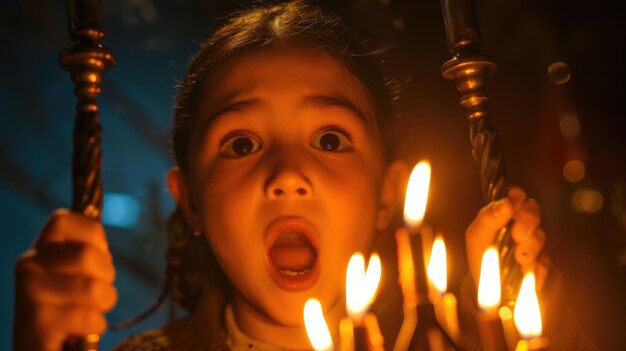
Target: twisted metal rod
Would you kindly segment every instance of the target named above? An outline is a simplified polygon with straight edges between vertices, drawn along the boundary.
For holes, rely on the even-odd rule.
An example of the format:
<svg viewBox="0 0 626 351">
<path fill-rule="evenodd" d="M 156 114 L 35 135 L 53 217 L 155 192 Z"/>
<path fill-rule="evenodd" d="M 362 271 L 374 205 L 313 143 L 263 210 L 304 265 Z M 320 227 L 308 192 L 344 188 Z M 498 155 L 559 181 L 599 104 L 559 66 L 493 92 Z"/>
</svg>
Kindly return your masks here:
<svg viewBox="0 0 626 351">
<path fill-rule="evenodd" d="M 452 59 L 442 65 L 442 74 L 446 79 L 454 80 L 461 95 L 460 104 L 466 109 L 466 116 L 469 121 L 470 141 L 472 149 L 472 154 L 478 166 L 481 180 L 482 195 L 485 202 L 491 202 L 505 196 L 507 184 L 503 159 L 497 130 L 490 124 L 488 108 L 489 98 L 486 92 L 487 78 L 496 71 L 497 67 L 491 58 L 480 53 L 480 34 L 473 0 L 441 0 L 449 51 L 454 55 Z M 514 259 L 514 243 L 511 237 L 511 223 L 499 232 L 495 240 L 499 250 L 502 270 L 502 288 L 504 303 L 515 300 L 521 279 L 521 273 Z"/>
<path fill-rule="evenodd" d="M 73 144 L 72 181 L 73 187 L 72 210 L 82 214 L 91 219 L 99 221 L 101 217 L 103 197 L 101 175 L 102 162 L 101 145 L 102 134 L 98 109 L 97 97 L 100 92 L 102 73 L 114 64 L 115 60 L 111 51 L 101 45 L 104 34 L 102 27 L 101 5 L 100 0 L 68 0 L 68 18 L 70 38 L 74 41 L 74 46 L 62 53 L 59 59 L 60 66 L 64 69 L 70 71 L 71 77 L 75 85 L 74 93 L 77 98 L 76 113 L 73 134 Z M 82 336 L 73 336 L 66 340 L 63 349 L 67 351 L 82 350 L 98 350 L 100 338 L 97 334 Z"/>
</svg>

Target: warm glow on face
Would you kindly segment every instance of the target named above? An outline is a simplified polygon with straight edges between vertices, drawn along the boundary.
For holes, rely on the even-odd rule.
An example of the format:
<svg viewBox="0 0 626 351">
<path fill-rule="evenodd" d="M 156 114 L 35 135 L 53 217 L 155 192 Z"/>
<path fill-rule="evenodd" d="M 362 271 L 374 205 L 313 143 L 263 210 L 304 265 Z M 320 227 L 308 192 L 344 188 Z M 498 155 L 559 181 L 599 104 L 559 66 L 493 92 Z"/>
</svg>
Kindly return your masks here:
<svg viewBox="0 0 626 351">
<path fill-rule="evenodd" d="M 424 217 L 427 203 L 430 180 L 431 172 L 430 164 L 426 161 L 422 161 L 415 166 L 412 172 L 408 183 L 405 201 L 404 214 L 404 222 L 410 227 L 415 227 L 420 225 Z"/>
<path fill-rule="evenodd" d="M 480 309 L 487 310 L 498 308 L 501 302 L 501 290 L 500 273 L 498 252 L 495 248 L 491 247 L 485 251 L 482 260 L 478 289 L 478 302 Z"/>
<path fill-rule="evenodd" d="M 535 288 L 535 277 L 534 273 L 529 273 L 524 276 L 514 311 L 514 322 L 522 338 L 529 339 L 541 336 L 542 332 L 542 325 L 541 314 Z"/>
<path fill-rule="evenodd" d="M 330 332 L 324 318 L 322 308 L 320 302 L 316 299 L 310 299 L 305 303 L 304 310 L 304 319 L 306 331 L 312 346 L 316 350 L 333 350 L 333 344 Z"/>
<path fill-rule="evenodd" d="M 431 253 L 430 260 L 427 270 L 429 279 L 433 286 L 439 294 L 444 294 L 447 289 L 447 260 L 445 244 L 442 237 L 439 237 L 434 241 Z"/>
<path fill-rule="evenodd" d="M 380 258 L 377 254 L 373 254 L 370 258 L 367 270 L 365 272 L 364 263 L 364 258 L 362 254 L 358 253 L 353 255 L 348 265 L 346 276 L 346 303 L 349 316 L 353 318 L 360 318 L 366 312 L 373 301 L 378 287 L 382 271 Z"/>
</svg>

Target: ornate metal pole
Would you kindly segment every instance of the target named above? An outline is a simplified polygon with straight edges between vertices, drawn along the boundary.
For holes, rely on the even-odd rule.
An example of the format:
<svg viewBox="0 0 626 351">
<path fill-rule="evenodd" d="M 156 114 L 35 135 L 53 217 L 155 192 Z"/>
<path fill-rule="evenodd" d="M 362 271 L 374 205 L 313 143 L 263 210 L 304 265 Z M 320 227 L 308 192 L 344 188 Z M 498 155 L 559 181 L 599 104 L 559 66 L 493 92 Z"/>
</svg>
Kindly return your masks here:
<svg viewBox="0 0 626 351">
<path fill-rule="evenodd" d="M 493 59 L 480 53 L 480 34 L 473 0 L 441 0 L 449 51 L 454 55 L 452 59 L 442 65 L 442 74 L 445 78 L 456 81 L 457 88 L 462 94 L 460 104 L 465 108 L 470 128 L 470 140 L 472 148 L 472 154 L 479 168 L 484 202 L 491 202 L 506 195 L 506 184 L 505 171 L 497 132 L 489 122 L 488 117 L 488 106 L 489 98 L 485 90 L 489 75 L 495 72 L 497 67 Z M 496 239 L 502 265 L 503 287 L 503 296 L 506 301 L 511 301 L 515 299 L 521 280 L 521 273 L 514 259 L 514 245 L 510 233 L 510 225 L 502 229 Z"/>
<path fill-rule="evenodd" d="M 71 38 L 74 42 L 74 46 L 62 53 L 59 60 L 60 66 L 71 72 L 71 77 L 76 86 L 74 90 L 77 100 L 76 113 L 73 134 L 73 163 L 72 167 L 73 185 L 73 192 L 72 209 L 94 220 L 100 220 L 103 199 L 101 176 L 102 159 L 101 150 L 101 128 L 99 122 L 99 117 L 97 97 L 100 92 L 100 84 L 103 71 L 111 67 L 115 62 L 112 52 L 101 45 L 104 34 L 102 23 L 101 5 L 100 0 L 67 0 L 68 10 L 69 32 Z M 63 350 L 97 350 L 100 337 L 95 335 L 73 337 L 66 341 Z"/>
</svg>

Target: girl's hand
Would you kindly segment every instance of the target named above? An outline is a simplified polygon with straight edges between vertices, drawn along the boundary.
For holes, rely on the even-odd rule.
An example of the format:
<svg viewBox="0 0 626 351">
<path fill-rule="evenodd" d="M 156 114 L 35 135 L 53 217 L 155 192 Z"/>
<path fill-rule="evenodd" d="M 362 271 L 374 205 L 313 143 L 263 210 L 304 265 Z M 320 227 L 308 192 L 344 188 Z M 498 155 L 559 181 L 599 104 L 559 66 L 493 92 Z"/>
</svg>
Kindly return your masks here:
<svg viewBox="0 0 626 351">
<path fill-rule="evenodd" d="M 518 187 L 510 187 L 506 197 L 491 203 L 481 209 L 466 231 L 466 248 L 470 269 L 474 282 L 478 283 L 482 256 L 488 246 L 493 245 L 495 237 L 498 231 L 513 218 L 512 237 L 516 244 L 514 254 L 515 260 L 520 266 L 523 273 L 533 269 L 536 275 L 538 287 L 542 286 L 547 274 L 549 266 L 549 261 L 546 255 L 541 254 L 546 239 L 545 234 L 541 226 L 541 210 L 539 204 L 534 199 L 527 199 L 525 191 Z"/>
<path fill-rule="evenodd" d="M 50 217 L 33 246 L 18 259 L 15 269 L 16 289 L 16 299 L 14 323 L 14 350 L 61 350 L 64 341 L 70 336 L 78 336 L 90 334 L 102 334 L 106 328 L 104 313 L 112 309 L 117 300 L 117 292 L 113 284 L 115 273 L 103 226 L 99 223 L 81 215 L 64 210 L 58 210 Z"/>
</svg>

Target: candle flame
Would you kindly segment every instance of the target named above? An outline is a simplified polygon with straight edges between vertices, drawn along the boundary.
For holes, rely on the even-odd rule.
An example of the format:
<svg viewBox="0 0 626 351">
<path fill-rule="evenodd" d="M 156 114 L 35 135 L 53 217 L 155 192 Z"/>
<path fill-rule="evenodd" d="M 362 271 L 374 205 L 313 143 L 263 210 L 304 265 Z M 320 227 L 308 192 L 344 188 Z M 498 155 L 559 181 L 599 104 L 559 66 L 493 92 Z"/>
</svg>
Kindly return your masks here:
<svg viewBox="0 0 626 351">
<path fill-rule="evenodd" d="M 323 315 L 323 311 L 320 303 L 317 299 L 311 298 L 304 304 L 304 317 L 305 327 L 311 344 L 315 350 L 333 350 L 333 345 L 331 335 Z"/>
<path fill-rule="evenodd" d="M 529 339 L 541 336 L 542 332 L 542 325 L 541 314 L 538 299 L 536 294 L 535 279 L 534 273 L 530 272 L 525 275 L 523 280 L 514 310 L 514 322 L 521 336 L 526 339 Z"/>
<path fill-rule="evenodd" d="M 420 161 L 414 168 L 410 176 L 407 188 L 404 211 L 404 222 L 410 227 L 416 227 L 420 225 L 423 220 L 426 208 L 431 174 L 431 168 L 429 163 L 425 161 Z"/>
<path fill-rule="evenodd" d="M 367 271 L 365 271 L 364 264 L 364 258 L 362 254 L 357 253 L 352 256 L 349 262 L 346 275 L 346 301 L 348 313 L 352 318 L 359 318 L 366 313 L 375 297 L 380 280 L 382 268 L 380 259 L 377 254 L 373 254 L 370 258 L 368 265 Z"/>
<path fill-rule="evenodd" d="M 442 237 L 437 237 L 433 244 L 429 264 L 427 270 L 429 279 L 433 286 L 439 294 L 444 294 L 447 289 L 447 260 L 445 243 Z"/>
<path fill-rule="evenodd" d="M 501 302 L 501 290 L 500 273 L 498 252 L 494 247 L 490 247 L 484 252 L 482 260 L 478 289 L 478 303 L 481 309 L 486 310 L 498 308 Z"/>
</svg>

